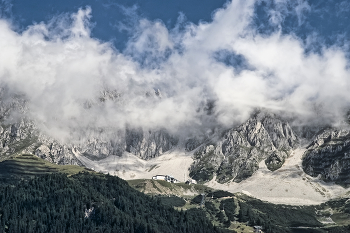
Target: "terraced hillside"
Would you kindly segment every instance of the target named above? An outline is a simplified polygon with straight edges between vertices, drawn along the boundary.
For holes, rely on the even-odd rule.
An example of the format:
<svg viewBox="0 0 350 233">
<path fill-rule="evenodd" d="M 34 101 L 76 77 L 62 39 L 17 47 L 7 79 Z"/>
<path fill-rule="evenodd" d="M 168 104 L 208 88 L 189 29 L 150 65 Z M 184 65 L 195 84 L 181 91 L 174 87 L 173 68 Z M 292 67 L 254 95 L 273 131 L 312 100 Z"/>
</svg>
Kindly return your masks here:
<svg viewBox="0 0 350 233">
<path fill-rule="evenodd" d="M 71 165 L 60 165 L 54 164 L 30 154 L 24 154 L 11 159 L 0 162 L 0 178 L 14 178 L 33 177 L 39 175 L 49 174 L 58 172 L 65 173 L 69 175 L 76 174 L 83 171 L 92 171 L 81 166 Z"/>
</svg>

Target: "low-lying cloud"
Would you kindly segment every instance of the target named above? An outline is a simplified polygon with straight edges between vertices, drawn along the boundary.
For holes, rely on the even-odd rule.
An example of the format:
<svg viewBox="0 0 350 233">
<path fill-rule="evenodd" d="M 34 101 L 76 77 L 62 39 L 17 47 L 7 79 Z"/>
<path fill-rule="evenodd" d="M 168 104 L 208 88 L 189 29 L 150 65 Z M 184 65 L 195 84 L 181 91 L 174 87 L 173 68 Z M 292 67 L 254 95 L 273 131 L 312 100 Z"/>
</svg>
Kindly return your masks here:
<svg viewBox="0 0 350 233">
<path fill-rule="evenodd" d="M 33 25 L 21 33 L 15 32 L 8 20 L 0 19 L 0 83 L 11 93 L 23 94 L 27 100 L 27 115 L 55 138 L 66 138 L 72 135 L 72 129 L 96 128 L 109 128 L 121 129 L 128 125 L 135 127 L 154 128 L 164 127 L 174 133 L 208 128 L 219 125 L 227 127 L 245 120 L 257 108 L 280 112 L 309 121 L 317 116 L 331 123 L 337 123 L 349 108 L 350 99 L 348 59 L 341 47 L 324 47 L 321 52 L 310 52 L 307 45 L 294 34 L 287 35 L 280 32 L 278 22 L 284 18 L 275 12 L 271 21 L 276 30 L 269 35 L 261 35 L 253 24 L 256 0 L 234 0 L 213 14 L 213 21 L 209 23 L 203 22 L 197 25 L 180 21 L 174 29 L 168 30 L 163 22 L 140 19 L 135 28 L 135 33 L 128 42 L 125 51 L 121 52 L 114 48 L 112 44 L 91 37 L 89 20 L 94 10 L 87 7 L 72 15 L 60 15 L 48 22 Z M 298 17 L 303 20 L 301 8 L 311 10 L 302 0 L 297 7 Z"/>
</svg>

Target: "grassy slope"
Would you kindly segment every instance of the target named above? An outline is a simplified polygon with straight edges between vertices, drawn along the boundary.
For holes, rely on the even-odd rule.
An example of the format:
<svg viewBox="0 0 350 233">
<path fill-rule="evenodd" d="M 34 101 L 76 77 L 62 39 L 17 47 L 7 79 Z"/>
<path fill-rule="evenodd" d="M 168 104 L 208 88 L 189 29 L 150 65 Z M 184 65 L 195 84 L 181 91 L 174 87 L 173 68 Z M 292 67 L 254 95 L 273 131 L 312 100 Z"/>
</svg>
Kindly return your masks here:
<svg viewBox="0 0 350 233">
<path fill-rule="evenodd" d="M 86 168 L 73 165 L 61 165 L 53 164 L 47 161 L 37 157 L 33 155 L 22 155 L 6 160 L 0 163 L 0 178 L 21 177 L 26 176 L 28 177 L 37 175 L 41 175 L 51 173 L 61 172 L 70 175 L 76 174 L 83 171 L 89 171 Z"/>
<path fill-rule="evenodd" d="M 194 197 L 192 196 L 197 195 L 200 193 L 207 192 L 209 192 L 213 189 L 204 185 L 190 185 L 183 183 L 171 183 L 164 181 L 160 180 L 142 179 L 137 179 L 135 180 L 128 180 L 129 185 L 139 191 L 145 193 L 153 195 L 174 195 L 184 197 Z"/>
</svg>

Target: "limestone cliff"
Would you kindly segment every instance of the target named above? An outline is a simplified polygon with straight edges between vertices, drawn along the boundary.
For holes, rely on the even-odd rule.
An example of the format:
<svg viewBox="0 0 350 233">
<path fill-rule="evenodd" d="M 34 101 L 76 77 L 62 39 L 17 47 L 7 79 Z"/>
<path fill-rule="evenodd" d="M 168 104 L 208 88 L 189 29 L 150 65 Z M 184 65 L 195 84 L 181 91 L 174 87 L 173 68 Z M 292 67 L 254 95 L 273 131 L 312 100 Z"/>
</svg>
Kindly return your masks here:
<svg viewBox="0 0 350 233">
<path fill-rule="evenodd" d="M 220 138 L 202 146 L 194 153 L 194 162 L 191 168 L 190 176 L 199 181 L 207 181 L 212 179 L 215 175 L 218 182 L 223 183 L 232 180 L 238 182 L 252 175 L 258 168 L 260 161 L 265 160 L 267 167 L 271 170 L 275 170 L 281 167 L 285 160 L 290 154 L 291 150 L 297 146 L 298 142 L 298 138 L 293 131 L 287 122 L 285 122 L 272 114 L 262 113 L 258 113 L 240 126 L 231 129 L 224 132 Z"/>
<path fill-rule="evenodd" d="M 170 135 L 165 129 L 153 130 L 145 130 L 145 131 L 141 128 L 137 129 L 126 129 L 126 151 L 132 153 L 141 158 L 147 160 L 159 156 L 163 153 L 171 149 L 179 143 L 177 138 Z"/>
<path fill-rule="evenodd" d="M 349 130 L 333 129 L 329 128 L 321 131 L 308 146 L 303 159 L 303 168 L 306 173 L 314 177 L 319 176 L 326 181 L 333 181 L 340 184 L 350 185 L 350 134 Z"/>
</svg>

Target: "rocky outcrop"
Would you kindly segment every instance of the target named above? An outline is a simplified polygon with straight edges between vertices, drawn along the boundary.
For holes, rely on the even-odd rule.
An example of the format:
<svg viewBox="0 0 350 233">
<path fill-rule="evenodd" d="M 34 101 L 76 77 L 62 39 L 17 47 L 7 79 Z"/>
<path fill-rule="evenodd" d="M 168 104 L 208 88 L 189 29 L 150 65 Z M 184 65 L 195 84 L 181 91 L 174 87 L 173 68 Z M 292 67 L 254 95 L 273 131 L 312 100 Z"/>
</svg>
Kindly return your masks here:
<svg viewBox="0 0 350 233">
<path fill-rule="evenodd" d="M 310 175 L 315 177 L 318 176 L 326 181 L 333 181 L 340 184 L 350 185 L 350 134 L 349 130 L 331 129 L 325 129 L 320 132 L 309 145 L 307 148 L 308 149 L 304 154 L 303 161 L 302 165 L 305 172 Z"/>
<path fill-rule="evenodd" d="M 212 179 L 216 174 L 216 180 L 222 184 L 231 180 L 238 182 L 252 175 L 259 167 L 260 161 L 265 160 L 267 167 L 271 170 L 275 170 L 281 167 L 286 159 L 290 154 L 291 150 L 296 147 L 298 143 L 298 139 L 288 123 L 271 114 L 263 113 L 258 113 L 243 124 L 237 127 L 224 132 L 220 139 L 202 146 L 194 153 L 194 162 L 190 169 L 190 176 L 196 180 L 201 181 L 207 181 Z"/>
<path fill-rule="evenodd" d="M 64 145 L 41 134 L 34 124 L 30 121 L 25 119 L 20 119 L 19 123 L 9 124 L 4 124 L 4 122 L 0 128 L 0 159 L 3 160 L 9 157 L 27 153 L 36 155 L 53 163 L 62 164 L 67 164 L 82 165 L 72 152 L 72 147 L 68 145 Z"/>
<path fill-rule="evenodd" d="M 22 119 L 19 123 L 7 124 L 2 123 L 0 126 L 0 159 L 4 159 L 12 155 L 20 152 L 30 146 L 34 144 L 37 140 L 37 132 L 33 124 L 28 121 Z"/>
<path fill-rule="evenodd" d="M 141 128 L 137 129 L 126 129 L 126 151 L 131 153 L 143 159 L 147 160 L 159 156 L 163 153 L 173 148 L 178 143 L 178 139 L 172 136 L 164 129 L 156 130 L 157 131 L 147 130 L 145 131 Z"/>
<path fill-rule="evenodd" d="M 53 143 L 43 144 L 41 145 L 35 149 L 33 154 L 52 163 L 60 164 L 64 165 L 68 164 L 77 165 L 82 165 L 82 163 L 77 159 L 72 151 L 72 148 L 68 146 L 58 144 L 57 142 L 51 142 Z"/>
<path fill-rule="evenodd" d="M 99 160 L 107 157 L 111 155 L 116 155 L 121 156 L 124 151 L 130 152 L 143 159 L 147 160 L 159 156 L 177 145 L 178 140 L 162 129 L 153 131 L 148 130 L 144 132 L 142 129 L 121 131 L 116 129 L 114 133 L 111 128 L 107 134 L 96 129 L 97 133 L 88 133 L 89 136 L 77 142 L 65 143 L 60 142 L 49 137 L 40 132 L 36 127 L 34 123 L 28 120 L 21 119 L 18 123 L 0 125 L 0 158 L 5 159 L 16 154 L 26 153 L 30 153 L 53 163 L 62 164 L 67 164 L 82 165 L 73 153 L 78 153 L 92 160 Z"/>
</svg>

